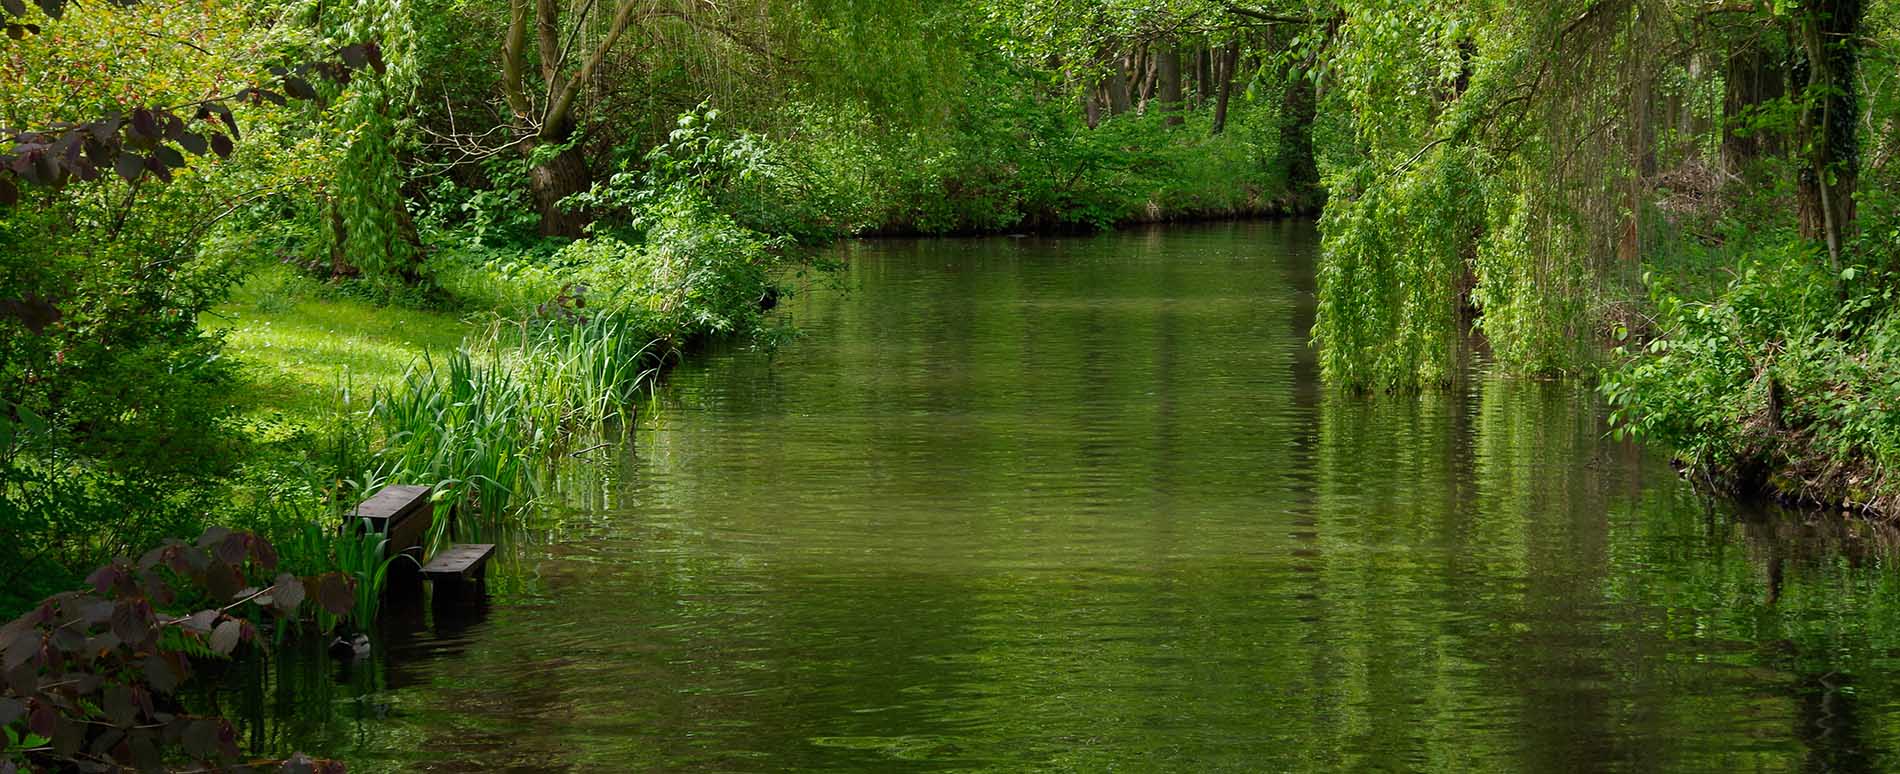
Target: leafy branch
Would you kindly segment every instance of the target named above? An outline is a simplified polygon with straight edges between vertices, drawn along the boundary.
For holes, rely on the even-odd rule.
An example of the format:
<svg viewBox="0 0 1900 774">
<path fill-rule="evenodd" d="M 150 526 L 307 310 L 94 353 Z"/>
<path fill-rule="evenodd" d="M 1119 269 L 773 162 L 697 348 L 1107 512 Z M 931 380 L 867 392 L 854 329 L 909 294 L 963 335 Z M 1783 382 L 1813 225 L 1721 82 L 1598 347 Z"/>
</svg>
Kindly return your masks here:
<svg viewBox="0 0 1900 774">
<path fill-rule="evenodd" d="M 173 693 L 192 673 L 192 657 L 228 657 L 247 642 L 261 647 L 260 623 L 267 618 L 280 626 L 294 625 L 306 608 L 342 617 L 356 605 L 354 583 L 336 571 L 304 578 L 281 572 L 266 583 L 250 583 L 251 577 L 268 577 L 279 561 L 272 544 L 250 533 L 210 528 L 194 543 L 172 540 L 135 561 L 121 559 L 98 569 L 87 580 L 90 590 L 56 595 L 0 629 L 0 757 L 0 774 L 16 768 L 19 762 L 48 769 L 165 771 L 169 760 L 190 759 L 190 770 L 229 770 L 240 766 L 236 731 L 226 718 L 188 715 Z M 285 770 L 310 770 L 315 763 L 301 757 L 283 765 Z M 209 604 L 193 612 L 167 612 L 187 600 Z"/>
</svg>

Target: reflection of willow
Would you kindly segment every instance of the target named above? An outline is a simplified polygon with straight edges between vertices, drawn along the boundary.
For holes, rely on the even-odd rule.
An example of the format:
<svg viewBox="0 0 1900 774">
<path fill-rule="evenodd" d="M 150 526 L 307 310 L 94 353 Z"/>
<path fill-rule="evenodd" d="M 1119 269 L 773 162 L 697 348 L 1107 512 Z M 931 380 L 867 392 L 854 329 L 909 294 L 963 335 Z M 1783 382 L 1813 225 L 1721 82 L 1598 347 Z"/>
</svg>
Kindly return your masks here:
<svg viewBox="0 0 1900 774">
<path fill-rule="evenodd" d="M 1486 691 L 1513 698 L 1515 732 L 1523 737 L 1520 765 L 1540 770 L 1587 769 L 1635 765 L 1640 768 L 1666 767 L 1666 748 L 1631 740 L 1653 730 L 1659 707 L 1644 698 L 1658 660 L 1651 655 L 1659 644 L 1638 632 L 1612 625 L 1619 613 L 1608 608 L 1613 549 L 1610 514 L 1624 494 L 1614 481 L 1630 476 L 1638 460 L 1603 442 L 1594 398 L 1579 386 L 1487 377 L 1477 378 L 1476 446 L 1467 539 L 1454 550 L 1462 575 L 1512 589 L 1510 593 L 1462 596 L 1462 611 L 1475 619 L 1510 623 L 1508 628 L 1478 635 L 1472 643 L 1487 655 Z"/>
<path fill-rule="evenodd" d="M 1889 634 L 1885 646 L 1866 647 L 1861 638 L 1872 639 L 1892 629 L 1867 621 L 1876 614 L 1860 607 L 1872 600 L 1840 595 L 1841 588 L 1856 589 L 1866 586 L 1890 600 L 1894 585 L 1889 568 L 1900 554 L 1900 531 L 1892 526 L 1822 514 L 1804 514 L 1769 508 L 1742 518 L 1739 525 L 1751 559 L 1760 569 L 1764 615 L 1758 657 L 1762 663 L 1793 677 L 1786 691 L 1796 703 L 1793 733 L 1806 749 L 1806 768 L 1814 771 L 1847 772 L 1880 770 L 1879 759 L 1888 754 L 1871 736 L 1859 704 L 1869 687 L 1857 685 L 1863 672 L 1885 673 L 1878 665 L 1866 662 L 1894 645 Z M 1837 625 L 1815 626 L 1815 617 L 1849 624 L 1845 632 Z M 1872 631 L 1854 631 L 1857 622 Z"/>
<path fill-rule="evenodd" d="M 1664 751 L 1653 745 L 1621 743 L 1654 709 L 1640 701 L 1650 659 L 1639 658 L 1633 671 L 1622 660 L 1658 647 L 1655 641 L 1605 626 L 1611 512 L 1637 459 L 1601 442 L 1594 400 L 1578 388 L 1478 377 L 1452 395 L 1363 398 L 1328 394 L 1321 402 L 1318 465 L 1321 563 L 1315 580 L 1322 635 L 1310 657 L 1312 672 L 1322 678 L 1334 727 L 1318 732 L 1348 766 L 1453 769 L 1584 769 L 1621 765 L 1653 766 Z"/>
<path fill-rule="evenodd" d="M 1469 530 L 1469 487 L 1463 480 L 1471 443 L 1464 406 L 1457 399 L 1327 396 L 1322 397 L 1318 442 L 1318 556 L 1311 561 L 1317 636 L 1307 659 L 1315 680 L 1305 716 L 1316 720 L 1308 758 L 1348 769 L 1402 769 L 1420 767 L 1444 770 L 1502 769 L 1499 748 L 1478 736 L 1459 733 L 1457 716 L 1476 700 L 1464 678 L 1468 647 L 1461 644 L 1455 600 L 1468 580 L 1453 573 L 1453 557 L 1441 549 Z"/>
</svg>

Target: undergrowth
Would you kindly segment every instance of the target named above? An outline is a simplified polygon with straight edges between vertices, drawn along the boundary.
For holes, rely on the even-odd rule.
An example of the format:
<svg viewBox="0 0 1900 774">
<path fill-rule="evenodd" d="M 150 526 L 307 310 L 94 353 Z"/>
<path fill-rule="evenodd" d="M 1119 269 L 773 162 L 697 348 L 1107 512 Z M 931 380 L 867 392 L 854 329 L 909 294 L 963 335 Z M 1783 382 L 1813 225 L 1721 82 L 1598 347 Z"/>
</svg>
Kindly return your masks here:
<svg viewBox="0 0 1900 774">
<path fill-rule="evenodd" d="M 1696 479 L 1711 486 L 1835 507 L 1863 508 L 1883 513 L 1900 512 L 1900 484 L 1890 473 L 1900 461 L 1900 314 L 1892 310 L 1900 279 L 1891 269 L 1900 220 L 1870 216 L 1836 272 L 1818 246 L 1782 228 L 1753 234 L 1735 225 L 1706 259 L 1735 267 L 1727 282 L 1714 287 L 1686 272 L 1650 273 L 1647 284 L 1656 315 L 1652 330 L 1625 332 L 1631 340 L 1618 350 L 1621 360 L 1606 371 L 1601 388 L 1614 406 L 1615 433 L 1667 444 Z M 1891 212 L 1876 195 L 1866 212 Z"/>
</svg>

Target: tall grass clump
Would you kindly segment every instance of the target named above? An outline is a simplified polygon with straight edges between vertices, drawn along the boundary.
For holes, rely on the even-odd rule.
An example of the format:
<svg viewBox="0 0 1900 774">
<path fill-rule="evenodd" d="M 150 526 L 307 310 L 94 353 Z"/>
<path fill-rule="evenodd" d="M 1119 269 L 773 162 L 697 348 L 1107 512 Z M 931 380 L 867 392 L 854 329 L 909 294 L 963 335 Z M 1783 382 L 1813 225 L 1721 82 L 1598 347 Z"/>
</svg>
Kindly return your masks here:
<svg viewBox="0 0 1900 774">
<path fill-rule="evenodd" d="M 632 418 L 632 407 L 657 378 L 672 349 L 632 322 L 618 317 L 597 317 L 554 321 L 524 321 L 493 330 L 496 349 L 510 353 L 512 370 L 537 401 L 528 407 L 530 423 L 552 437 L 583 431 L 597 431 L 610 424 L 626 425 Z"/>
<path fill-rule="evenodd" d="M 631 422 L 632 408 L 659 376 L 670 350 L 639 325 L 614 316 L 562 317 L 492 325 L 487 334 L 444 356 L 426 355 L 397 386 L 376 392 L 370 413 L 386 439 L 378 454 L 378 478 L 434 484 L 442 493 L 440 501 L 484 524 L 494 524 L 533 497 L 537 464 L 578 434 L 599 433 Z"/>
<path fill-rule="evenodd" d="M 354 604 L 345 618 L 341 620 L 322 609 L 316 610 L 316 622 L 321 630 L 328 631 L 345 619 L 355 631 L 368 631 L 376 622 L 392 565 L 398 562 L 415 560 L 402 554 L 391 555 L 387 552 L 388 540 L 386 536 L 368 527 L 366 522 L 360 526 L 317 519 L 302 521 L 297 530 L 289 533 L 276 545 L 284 559 L 285 566 L 300 571 L 339 572 L 352 581 Z"/>
<path fill-rule="evenodd" d="M 532 399 L 521 382 L 504 367 L 498 354 L 481 354 L 462 347 L 444 357 L 425 355 L 396 387 L 377 390 L 370 413 L 384 433 L 384 444 L 377 454 L 382 473 L 393 480 L 431 483 L 445 492 L 444 499 L 473 513 L 497 515 L 531 493 L 530 463 L 539 440 L 525 415 Z"/>
</svg>

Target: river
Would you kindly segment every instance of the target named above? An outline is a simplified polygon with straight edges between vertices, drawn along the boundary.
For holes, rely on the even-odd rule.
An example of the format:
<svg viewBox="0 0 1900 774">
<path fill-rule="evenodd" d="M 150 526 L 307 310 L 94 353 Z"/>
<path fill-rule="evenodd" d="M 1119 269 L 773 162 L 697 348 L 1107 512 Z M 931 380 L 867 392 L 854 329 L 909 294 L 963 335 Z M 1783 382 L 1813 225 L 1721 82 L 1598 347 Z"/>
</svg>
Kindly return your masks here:
<svg viewBox="0 0 1900 774">
<path fill-rule="evenodd" d="M 808 286 L 783 306 L 803 335 L 773 350 L 714 351 L 680 368 L 630 444 L 590 451 L 550 481 L 547 512 L 501 551 L 484 610 L 393 622 L 371 658 L 352 666 L 286 647 L 264 680 L 233 680 L 222 699 L 256 749 L 299 750 L 346 760 L 354 771 L 1855 771 L 1895 766 L 1900 736 L 1900 608 L 1890 531 L 1860 522 L 1705 500 L 1677 478 L 1660 454 L 1606 439 L 1602 407 L 1585 385 L 1498 378 L 1477 364 L 1455 390 L 1425 397 L 1355 397 L 1322 390 L 1309 343 L 1317 238 L 1310 223 L 1293 221 L 1160 229 L 1093 236 L 848 243 L 838 287 Z"/>
</svg>

